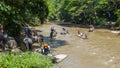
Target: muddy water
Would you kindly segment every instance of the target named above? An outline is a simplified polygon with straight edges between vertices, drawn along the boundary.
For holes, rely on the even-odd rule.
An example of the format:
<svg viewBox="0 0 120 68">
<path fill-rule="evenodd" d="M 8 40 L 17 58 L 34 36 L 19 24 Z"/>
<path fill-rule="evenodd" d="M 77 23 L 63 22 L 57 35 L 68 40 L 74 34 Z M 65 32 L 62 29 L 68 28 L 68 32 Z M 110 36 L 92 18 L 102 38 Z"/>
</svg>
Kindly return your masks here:
<svg viewBox="0 0 120 68">
<path fill-rule="evenodd" d="M 61 62 L 57 64 L 55 64 L 53 68 L 120 68 L 120 46 L 119 46 L 120 44 L 119 39 L 120 41 L 120 37 L 116 35 L 111 33 L 109 30 L 101 29 L 96 29 L 96 31 L 92 33 L 89 33 L 87 29 L 86 28 L 70 27 L 65 27 L 69 29 L 70 33 L 71 34 L 65 35 L 60 35 L 61 29 L 63 26 L 52 24 L 48 24 L 50 25 L 44 25 L 41 27 L 36 27 L 41 30 L 42 30 L 41 34 L 42 34 L 47 38 L 45 38 L 47 43 L 48 41 L 51 45 L 52 49 L 52 53 L 55 54 L 66 54 L 69 56 Z M 55 41 L 49 42 L 50 41 L 49 39 L 50 27 L 53 26 L 57 29 L 58 33 L 58 35 Z M 83 40 L 77 37 L 76 34 L 77 29 L 81 29 L 81 32 L 87 33 L 88 37 L 88 39 Z"/>
</svg>

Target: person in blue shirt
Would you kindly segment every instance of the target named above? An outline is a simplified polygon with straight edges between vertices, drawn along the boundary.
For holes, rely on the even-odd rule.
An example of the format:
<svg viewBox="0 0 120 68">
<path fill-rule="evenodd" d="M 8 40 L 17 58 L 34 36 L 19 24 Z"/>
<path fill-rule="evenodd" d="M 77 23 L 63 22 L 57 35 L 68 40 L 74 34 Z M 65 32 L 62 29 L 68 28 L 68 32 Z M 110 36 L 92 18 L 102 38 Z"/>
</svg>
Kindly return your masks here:
<svg viewBox="0 0 120 68">
<path fill-rule="evenodd" d="M 26 36 L 31 37 L 32 33 L 31 35 L 31 30 L 30 29 L 26 27 L 24 30 L 25 37 Z"/>
</svg>

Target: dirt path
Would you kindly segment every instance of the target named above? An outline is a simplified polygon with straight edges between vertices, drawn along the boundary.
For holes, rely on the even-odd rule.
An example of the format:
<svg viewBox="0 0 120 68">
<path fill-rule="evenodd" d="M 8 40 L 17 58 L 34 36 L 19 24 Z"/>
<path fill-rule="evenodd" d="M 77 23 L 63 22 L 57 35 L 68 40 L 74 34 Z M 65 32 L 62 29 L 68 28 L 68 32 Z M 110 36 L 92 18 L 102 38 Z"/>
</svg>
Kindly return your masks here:
<svg viewBox="0 0 120 68">
<path fill-rule="evenodd" d="M 96 29 L 96 31 L 92 33 L 89 33 L 87 29 L 85 28 L 80 28 L 81 31 L 87 33 L 87 34 L 89 38 L 90 39 L 82 40 L 76 36 L 75 37 L 76 33 L 76 32 L 78 28 L 79 27 L 66 27 L 64 28 L 68 28 L 70 32 L 70 34 L 66 35 L 60 35 L 61 29 L 61 28 L 65 26 L 62 26 L 54 24 L 47 24 L 49 25 L 45 25 L 38 27 L 35 28 L 42 30 L 41 34 L 42 34 L 46 37 L 45 39 L 48 43 L 49 39 L 50 27 L 53 26 L 57 29 L 58 33 L 58 35 L 56 41 L 50 42 L 51 43 L 52 51 L 53 54 L 66 54 L 69 56 L 66 59 L 54 66 L 54 68 L 120 68 L 120 60 L 119 62 L 120 58 L 119 59 L 120 55 L 120 46 L 119 46 L 120 44 L 119 39 L 120 41 L 120 37 L 114 34 L 110 33 L 110 31 L 109 30 L 101 29 Z"/>
</svg>

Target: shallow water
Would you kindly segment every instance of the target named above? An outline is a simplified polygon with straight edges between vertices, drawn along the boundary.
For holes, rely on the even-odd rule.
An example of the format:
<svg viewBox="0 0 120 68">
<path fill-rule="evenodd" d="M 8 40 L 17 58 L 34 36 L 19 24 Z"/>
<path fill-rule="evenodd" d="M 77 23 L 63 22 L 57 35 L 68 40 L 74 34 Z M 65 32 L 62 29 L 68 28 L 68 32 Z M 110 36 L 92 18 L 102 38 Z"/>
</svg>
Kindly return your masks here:
<svg viewBox="0 0 120 68">
<path fill-rule="evenodd" d="M 52 53 L 55 54 L 66 54 L 69 56 L 61 62 L 56 65 L 54 65 L 54 68 L 120 68 L 120 44 L 119 39 L 120 41 L 120 36 L 115 35 L 117 34 L 113 34 L 109 31 L 111 30 L 101 29 L 96 29 L 95 32 L 93 32 L 89 33 L 87 28 L 73 27 L 66 27 L 70 32 L 70 34 L 66 35 L 60 35 L 60 33 L 62 29 L 62 27 L 65 27 L 65 24 L 64 26 L 52 24 L 50 25 L 44 25 L 41 27 L 38 28 L 42 30 L 41 34 L 44 34 L 45 38 L 46 36 L 46 41 L 50 43 L 52 48 Z M 49 42 L 49 38 L 50 28 L 52 26 L 54 26 L 58 32 L 58 34 L 56 40 L 52 42 Z M 88 39 L 81 39 L 76 36 L 77 30 L 77 29 L 81 29 L 80 30 L 88 35 Z"/>
</svg>

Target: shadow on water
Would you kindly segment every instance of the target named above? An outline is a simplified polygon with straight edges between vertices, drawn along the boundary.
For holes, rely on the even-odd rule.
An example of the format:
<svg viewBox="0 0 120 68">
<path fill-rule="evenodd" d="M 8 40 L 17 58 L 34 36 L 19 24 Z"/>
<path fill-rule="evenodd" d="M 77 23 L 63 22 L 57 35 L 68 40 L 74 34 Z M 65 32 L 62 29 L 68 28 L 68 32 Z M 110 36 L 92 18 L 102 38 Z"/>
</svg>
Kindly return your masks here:
<svg viewBox="0 0 120 68">
<path fill-rule="evenodd" d="M 78 24 L 71 23 L 67 22 L 69 23 L 65 22 L 63 23 L 60 22 L 56 24 L 64 27 L 76 27 L 87 28 L 88 30 L 89 26 L 90 25 Z M 97 29 L 108 29 L 107 26 L 103 26 L 99 25 L 98 26 L 94 26 L 96 30 Z"/>
<path fill-rule="evenodd" d="M 55 23 L 58 25 L 66 27 L 74 27 L 74 24 L 72 23 Z"/>
<path fill-rule="evenodd" d="M 68 45 L 67 41 L 63 40 L 55 39 L 56 40 L 51 40 L 50 37 L 44 37 L 46 43 L 47 41 L 48 43 L 49 44 L 51 48 L 55 48 L 66 45 L 67 43 Z"/>
<path fill-rule="evenodd" d="M 59 40 L 55 39 L 56 40 L 50 40 L 50 37 L 46 37 L 45 35 L 44 40 L 45 44 L 47 42 L 50 46 L 51 48 L 55 48 L 69 44 L 66 42 L 68 41 L 63 40 Z M 39 44 L 35 45 L 37 44 L 34 44 L 33 48 L 40 48 L 40 45 Z"/>
<path fill-rule="evenodd" d="M 49 43 L 52 43 L 49 45 L 53 48 L 57 48 L 57 47 L 66 45 L 68 43 L 64 40 L 55 40 Z"/>
<path fill-rule="evenodd" d="M 35 30 L 38 32 L 43 32 L 40 30 Z"/>
</svg>

